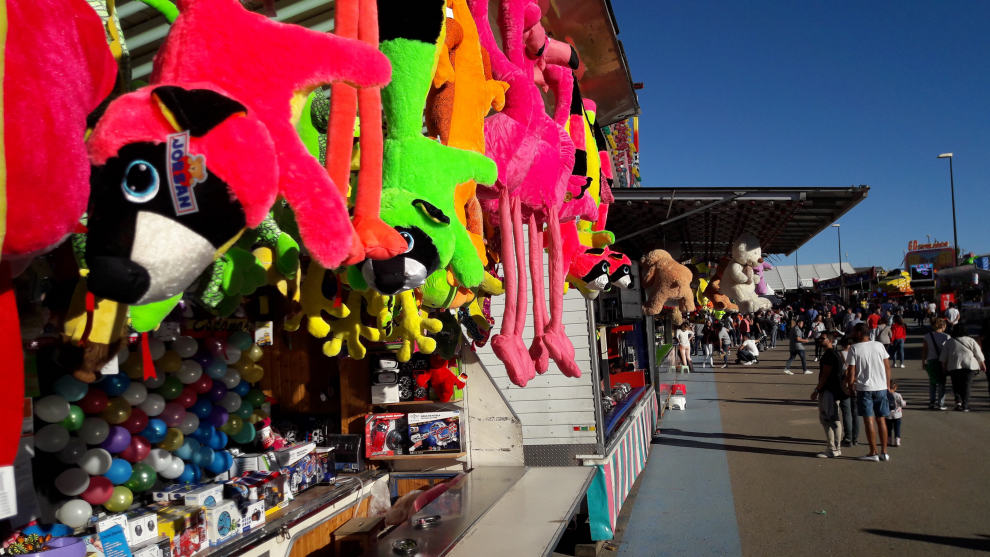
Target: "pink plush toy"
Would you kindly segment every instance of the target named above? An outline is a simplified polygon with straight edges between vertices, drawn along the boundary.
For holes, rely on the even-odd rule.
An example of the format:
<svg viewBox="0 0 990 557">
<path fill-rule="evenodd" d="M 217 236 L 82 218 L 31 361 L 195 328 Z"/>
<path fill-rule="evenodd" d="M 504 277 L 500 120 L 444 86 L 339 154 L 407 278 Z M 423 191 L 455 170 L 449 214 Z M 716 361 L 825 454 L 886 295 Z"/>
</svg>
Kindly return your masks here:
<svg viewBox="0 0 990 557">
<path fill-rule="evenodd" d="M 757 265 L 753 267 L 754 274 L 759 277 L 759 280 L 755 290 L 756 294 L 761 296 L 774 294 L 774 290 L 767 285 L 763 272 L 774 269 L 772 265 L 760 258 Z"/>
</svg>

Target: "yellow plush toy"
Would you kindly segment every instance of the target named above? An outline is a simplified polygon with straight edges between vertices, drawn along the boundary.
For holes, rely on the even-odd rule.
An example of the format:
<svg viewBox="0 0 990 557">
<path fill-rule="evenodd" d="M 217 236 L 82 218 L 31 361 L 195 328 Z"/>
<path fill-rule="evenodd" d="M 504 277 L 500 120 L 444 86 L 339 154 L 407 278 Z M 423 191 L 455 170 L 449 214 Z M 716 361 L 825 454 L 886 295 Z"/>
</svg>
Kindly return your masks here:
<svg viewBox="0 0 990 557">
<path fill-rule="evenodd" d="M 64 338 L 70 345 L 82 348 L 82 359 L 72 372 L 73 377 L 85 383 L 91 383 L 100 378 L 99 371 L 111 357 L 115 357 L 123 345 L 122 340 L 127 318 L 128 306 L 107 299 L 91 297 L 86 287 L 86 281 L 83 276 L 76 286 L 64 324 Z M 92 306 L 88 307 L 87 298 L 91 299 Z"/>
<path fill-rule="evenodd" d="M 361 340 L 361 336 L 372 342 L 377 342 L 382 338 L 378 329 L 362 325 L 362 311 L 363 293 L 359 291 L 349 290 L 346 307 L 349 311 L 347 316 L 332 322 L 330 326 L 332 333 L 331 339 L 323 345 L 323 353 L 330 357 L 335 357 L 341 352 L 342 348 L 346 343 L 350 357 L 360 360 L 366 356 L 366 349 Z"/>
<path fill-rule="evenodd" d="M 322 316 L 321 312 L 326 311 L 330 316 L 338 318 L 346 318 L 350 313 L 350 309 L 342 302 L 343 286 L 335 274 L 326 270 L 314 260 L 309 265 L 305 279 L 302 283 L 300 299 L 303 311 L 287 321 L 284 326 L 285 330 L 292 331 L 298 330 L 303 317 L 307 317 L 307 331 L 316 338 L 326 338 L 332 329 Z"/>
<path fill-rule="evenodd" d="M 393 332 L 387 339 L 392 340 L 401 338 L 403 344 L 397 354 L 398 361 L 406 362 L 411 359 L 414 343 L 418 344 L 418 351 L 424 354 L 432 354 L 436 348 L 435 340 L 424 335 L 423 330 L 433 333 L 441 332 L 443 325 L 439 320 L 426 317 L 419 309 L 413 292 L 408 290 L 395 295 L 401 309 L 398 318 L 394 320 L 395 326 Z"/>
</svg>

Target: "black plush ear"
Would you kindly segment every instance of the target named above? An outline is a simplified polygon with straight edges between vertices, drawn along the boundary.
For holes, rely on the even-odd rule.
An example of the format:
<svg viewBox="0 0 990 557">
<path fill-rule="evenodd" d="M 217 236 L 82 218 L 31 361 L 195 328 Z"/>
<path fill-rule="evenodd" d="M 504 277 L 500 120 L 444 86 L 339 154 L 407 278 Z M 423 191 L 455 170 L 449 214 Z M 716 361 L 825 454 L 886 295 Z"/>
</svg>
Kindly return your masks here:
<svg viewBox="0 0 990 557">
<path fill-rule="evenodd" d="M 155 88 L 152 92 L 154 98 L 159 102 L 161 106 L 169 111 L 175 125 L 184 130 L 188 130 L 193 137 L 201 137 L 233 115 L 247 112 L 247 108 L 239 102 L 214 91 L 206 89 L 196 89 L 188 90 L 175 86 L 161 86 Z"/>
<path fill-rule="evenodd" d="M 414 199 L 411 203 L 425 213 L 429 218 L 438 223 L 446 225 L 450 225 L 450 219 L 445 215 L 443 211 L 427 201 L 420 199 Z"/>
<path fill-rule="evenodd" d="M 570 47 L 571 53 L 568 62 L 568 66 L 573 70 L 577 70 L 580 64 L 578 55 L 573 45 Z"/>
<path fill-rule="evenodd" d="M 582 149 L 575 149 L 575 163 L 572 172 L 573 175 L 587 175 L 588 157 L 587 150 Z"/>
</svg>

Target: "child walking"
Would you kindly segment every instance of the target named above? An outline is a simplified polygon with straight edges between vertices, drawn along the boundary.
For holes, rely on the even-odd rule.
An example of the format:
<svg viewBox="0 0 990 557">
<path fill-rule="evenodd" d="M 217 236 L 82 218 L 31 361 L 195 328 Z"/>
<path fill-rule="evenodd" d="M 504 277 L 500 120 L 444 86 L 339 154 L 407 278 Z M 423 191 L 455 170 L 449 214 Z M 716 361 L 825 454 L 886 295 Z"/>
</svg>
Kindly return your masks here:
<svg viewBox="0 0 990 557">
<path fill-rule="evenodd" d="M 902 409 L 906 404 L 903 398 L 897 391 L 898 387 L 896 381 L 891 378 L 890 385 L 890 389 L 888 392 L 888 403 L 890 410 L 890 417 L 886 418 L 886 423 L 888 432 L 888 436 L 892 439 L 890 446 L 898 447 L 901 446 L 901 431 Z"/>
</svg>

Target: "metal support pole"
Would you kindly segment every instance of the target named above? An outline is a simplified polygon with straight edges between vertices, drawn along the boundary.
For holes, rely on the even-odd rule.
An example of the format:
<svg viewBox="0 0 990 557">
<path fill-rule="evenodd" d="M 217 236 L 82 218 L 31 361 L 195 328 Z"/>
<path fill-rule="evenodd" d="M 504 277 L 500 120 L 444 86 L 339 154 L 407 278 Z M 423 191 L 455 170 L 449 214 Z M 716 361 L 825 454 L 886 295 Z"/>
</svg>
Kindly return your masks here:
<svg viewBox="0 0 990 557">
<path fill-rule="evenodd" d="M 950 165 L 950 185 L 952 205 L 954 242 L 955 264 L 958 265 L 961 254 L 959 249 L 958 242 L 956 222 L 956 215 L 954 197 L 954 181 L 952 163 L 952 156 L 949 157 Z"/>
</svg>

